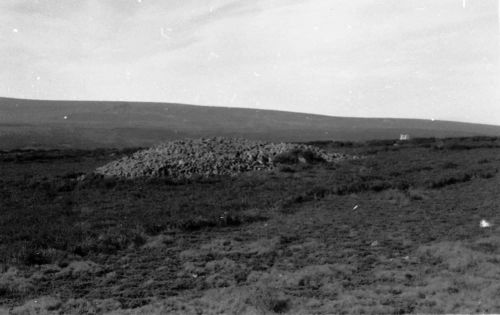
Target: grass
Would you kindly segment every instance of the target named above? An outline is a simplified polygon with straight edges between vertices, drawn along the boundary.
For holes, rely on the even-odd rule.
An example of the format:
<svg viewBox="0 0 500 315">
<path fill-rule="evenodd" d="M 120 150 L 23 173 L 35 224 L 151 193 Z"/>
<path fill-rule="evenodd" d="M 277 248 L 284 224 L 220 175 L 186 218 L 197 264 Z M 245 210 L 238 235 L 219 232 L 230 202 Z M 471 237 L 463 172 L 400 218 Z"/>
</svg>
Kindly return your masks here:
<svg viewBox="0 0 500 315">
<path fill-rule="evenodd" d="M 112 150 L 80 151 L 17 151 L 0 153 L 0 240 L 0 304 L 18 305 L 24 300 L 58 291 L 64 301 L 73 296 L 90 298 L 97 282 L 107 283 L 117 291 L 94 293 L 112 298 L 124 308 L 148 304 L 153 296 L 173 296 L 182 292 L 227 289 L 246 302 L 233 309 L 249 307 L 261 312 L 288 312 L 310 304 L 306 310 L 366 312 L 375 311 L 394 313 L 421 310 L 430 312 L 474 310 L 440 302 L 432 294 L 443 297 L 460 285 L 448 274 L 439 272 L 445 269 L 452 273 L 474 272 L 472 278 L 457 279 L 492 298 L 493 284 L 474 284 L 481 276 L 478 268 L 494 275 L 497 271 L 492 264 L 499 246 L 494 233 L 469 244 L 460 239 L 477 231 L 462 221 L 464 216 L 474 217 L 476 230 L 483 209 L 498 207 L 494 200 L 477 197 L 457 206 L 453 201 L 473 186 L 484 187 L 476 192 L 493 190 L 499 166 L 497 138 L 461 139 L 415 139 L 405 142 L 391 140 L 360 143 L 318 142 L 324 149 L 365 156 L 364 158 L 335 164 L 321 163 L 297 163 L 297 156 L 282 157 L 286 163 L 273 171 L 248 173 L 235 177 L 194 178 L 189 180 L 149 179 L 131 181 L 90 175 L 93 169 L 128 152 Z M 78 276 L 73 283 L 63 277 L 55 279 L 41 271 L 48 266 L 64 269 L 75 261 L 95 261 L 103 272 L 92 279 L 90 274 Z M 404 264 L 412 239 L 425 244 L 413 252 L 419 263 L 450 285 L 445 288 L 409 265 L 408 274 L 395 272 L 398 268 L 394 263 Z M 372 279 L 369 275 L 382 264 L 381 259 L 399 252 L 403 253 L 376 274 L 382 278 Z M 393 288 L 404 292 L 398 294 L 383 286 L 391 281 L 396 281 Z M 152 278 L 139 293 L 136 288 L 147 281 L 146 276 Z M 131 261 L 145 267 L 130 270 Z M 155 238 L 168 240 L 148 246 Z M 158 306 L 162 310 L 180 302 Z M 116 273 L 114 277 L 103 278 L 112 271 Z M 323 301 L 328 298 L 337 302 L 329 304 Z M 201 271 L 195 279 L 192 270 Z M 33 277 L 34 272 L 41 272 L 41 277 Z M 227 267 L 224 272 L 217 264 Z"/>
<path fill-rule="evenodd" d="M 1 215 L 2 263 L 14 262 L 29 265 L 46 263 L 51 259 L 41 252 L 50 249 L 85 255 L 92 253 L 109 253 L 121 250 L 133 245 L 140 245 L 147 235 L 153 235 L 172 228 L 191 231 L 207 228 L 231 227 L 267 219 L 266 210 L 277 208 L 286 212 L 298 204 L 322 199 L 329 195 L 347 195 L 370 191 L 377 192 L 392 190 L 401 191 L 413 201 L 426 198 L 418 190 L 427 189 L 440 189 L 447 186 L 466 182 L 476 178 L 493 178 L 498 171 L 495 165 L 483 162 L 488 156 L 479 159 L 477 163 L 466 165 L 459 154 L 445 155 L 419 146 L 428 142 L 415 140 L 415 146 L 402 151 L 392 152 L 380 157 L 349 161 L 335 167 L 323 163 L 306 166 L 293 164 L 283 166 L 275 172 L 245 175 L 235 178 L 226 177 L 173 181 L 166 179 L 141 180 L 135 181 L 88 176 L 83 180 L 76 180 L 83 172 L 74 172 L 27 177 L 18 174 L 2 179 L 2 210 Z M 53 151 L 4 153 L 3 161 L 5 167 L 32 162 L 32 168 L 41 169 L 47 160 L 59 160 L 79 163 L 78 157 L 92 157 L 96 166 L 102 164 L 104 158 L 129 152 L 128 151 Z M 390 141 L 370 141 L 369 146 L 385 146 L 394 142 Z M 426 154 L 430 159 L 426 161 L 415 156 Z M 342 145 L 334 143 L 337 147 L 353 148 L 352 144 Z M 496 142 L 481 138 L 488 146 Z M 362 153 L 367 150 L 366 146 L 358 145 Z M 15 161 L 8 160 L 12 155 L 16 157 Z M 477 140 L 469 140 L 477 145 Z M 436 164 L 435 159 L 442 161 Z"/>
</svg>

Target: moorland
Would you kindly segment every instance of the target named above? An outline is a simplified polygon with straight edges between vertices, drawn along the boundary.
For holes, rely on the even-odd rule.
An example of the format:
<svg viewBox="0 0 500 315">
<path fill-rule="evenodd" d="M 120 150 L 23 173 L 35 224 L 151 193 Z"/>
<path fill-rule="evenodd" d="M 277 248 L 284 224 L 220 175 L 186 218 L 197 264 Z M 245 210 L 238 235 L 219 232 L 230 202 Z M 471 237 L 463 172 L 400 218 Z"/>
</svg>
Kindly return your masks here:
<svg viewBox="0 0 500 315">
<path fill-rule="evenodd" d="M 376 139 L 396 139 L 401 133 L 409 134 L 413 137 L 433 137 L 500 136 L 499 126 L 428 119 L 361 118 L 349 117 L 337 117 L 261 109 L 235 108 L 166 103 L 46 100 L 34 100 L 7 98 L 0 97 L 0 150 L 29 149 L 75 148 L 79 149 L 147 147 L 166 141 L 187 138 L 195 138 L 221 136 L 278 142 L 331 140 L 356 141 L 364 141 Z"/>
<path fill-rule="evenodd" d="M 500 176 L 500 137 L 467 137 L 463 138 L 420 138 L 407 141 L 377 140 L 359 142 L 323 141 L 308 143 L 330 152 L 336 152 L 363 157 L 338 162 L 282 163 L 272 170 L 244 172 L 236 176 L 215 176 L 186 179 L 152 178 L 123 179 L 93 175 L 95 168 L 141 149 L 101 149 L 7 150 L 0 152 L 0 314 L 227 314 L 286 314 L 377 313 L 392 314 L 415 313 L 500 313 Z"/>
</svg>

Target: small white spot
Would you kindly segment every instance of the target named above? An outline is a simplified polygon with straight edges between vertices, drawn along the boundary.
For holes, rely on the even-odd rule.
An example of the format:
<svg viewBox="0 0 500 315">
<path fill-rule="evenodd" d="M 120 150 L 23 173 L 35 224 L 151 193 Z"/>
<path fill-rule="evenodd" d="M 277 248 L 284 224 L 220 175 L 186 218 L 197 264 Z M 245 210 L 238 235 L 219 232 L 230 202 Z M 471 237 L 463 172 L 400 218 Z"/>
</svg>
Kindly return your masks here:
<svg viewBox="0 0 500 315">
<path fill-rule="evenodd" d="M 262 75 L 260 73 L 256 72 L 254 72 L 254 76 L 256 77 L 260 77 Z"/>
<path fill-rule="evenodd" d="M 37 81 L 40 81 L 41 79 L 40 75 L 39 77 L 38 75 L 36 78 Z"/>
<path fill-rule="evenodd" d="M 66 116 L 62 117 L 66 120 L 68 119 L 68 116 Z"/>
<path fill-rule="evenodd" d="M 431 118 L 431 121 L 435 121 L 435 119 L 433 118 Z"/>
<path fill-rule="evenodd" d="M 355 210 L 360 206 L 357 205 L 356 204 L 353 208 L 353 210 Z"/>
<path fill-rule="evenodd" d="M 483 228 L 491 227 L 492 225 L 491 223 L 486 221 L 487 220 L 482 219 L 480 222 L 480 227 Z"/>
<path fill-rule="evenodd" d="M 15 28 L 11 31 L 14 33 L 18 33 L 20 31 L 16 28 Z"/>
<path fill-rule="evenodd" d="M 137 0 L 138 3 L 142 3 L 142 0 Z"/>
</svg>

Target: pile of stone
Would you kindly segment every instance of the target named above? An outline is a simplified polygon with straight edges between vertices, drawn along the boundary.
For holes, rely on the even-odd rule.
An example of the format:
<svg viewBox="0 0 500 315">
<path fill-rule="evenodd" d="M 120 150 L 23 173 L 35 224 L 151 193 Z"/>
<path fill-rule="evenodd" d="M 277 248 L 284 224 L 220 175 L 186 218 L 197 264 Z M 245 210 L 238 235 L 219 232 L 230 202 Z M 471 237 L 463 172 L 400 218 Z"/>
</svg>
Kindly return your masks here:
<svg viewBox="0 0 500 315">
<path fill-rule="evenodd" d="M 314 146 L 300 144 L 282 143 L 276 144 L 250 140 L 216 137 L 218 138 L 179 140 L 165 143 L 152 148 L 137 152 L 132 155 L 109 163 L 99 168 L 94 172 L 106 176 L 127 178 L 150 177 L 165 177 L 177 179 L 198 176 L 207 177 L 215 175 L 234 175 L 244 172 L 258 170 L 271 170 L 281 163 L 310 163 L 315 161 L 334 162 L 346 159 L 346 155 L 338 153 L 329 153 Z"/>
</svg>

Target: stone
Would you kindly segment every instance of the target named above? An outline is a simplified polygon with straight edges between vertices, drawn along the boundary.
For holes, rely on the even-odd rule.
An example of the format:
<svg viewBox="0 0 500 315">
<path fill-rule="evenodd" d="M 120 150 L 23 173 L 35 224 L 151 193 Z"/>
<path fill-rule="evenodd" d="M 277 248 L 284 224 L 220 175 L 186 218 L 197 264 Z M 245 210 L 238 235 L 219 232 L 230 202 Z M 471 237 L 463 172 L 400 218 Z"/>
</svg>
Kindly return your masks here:
<svg viewBox="0 0 500 315">
<path fill-rule="evenodd" d="M 167 142 L 146 150 L 138 151 L 131 155 L 109 163 L 96 169 L 94 173 L 110 177 L 132 178 L 145 177 L 167 177 L 175 179 L 189 178 L 193 176 L 209 177 L 215 175 L 226 175 L 233 176 L 245 171 L 258 170 L 273 170 L 277 165 L 276 156 L 290 152 L 299 153 L 299 163 L 313 163 L 311 161 L 336 162 L 354 157 L 338 153 L 329 153 L 317 147 L 303 144 L 281 143 L 277 144 L 236 138 L 227 138 L 219 137 L 204 139 L 190 139 Z"/>
</svg>

